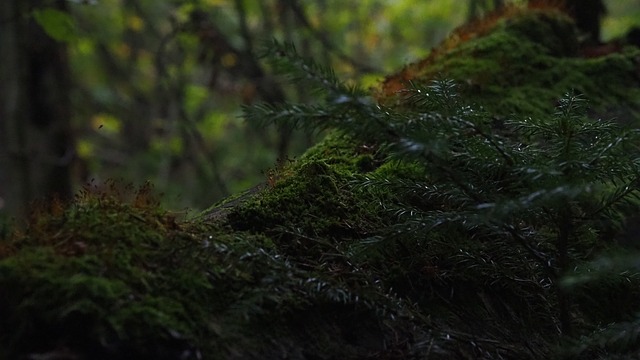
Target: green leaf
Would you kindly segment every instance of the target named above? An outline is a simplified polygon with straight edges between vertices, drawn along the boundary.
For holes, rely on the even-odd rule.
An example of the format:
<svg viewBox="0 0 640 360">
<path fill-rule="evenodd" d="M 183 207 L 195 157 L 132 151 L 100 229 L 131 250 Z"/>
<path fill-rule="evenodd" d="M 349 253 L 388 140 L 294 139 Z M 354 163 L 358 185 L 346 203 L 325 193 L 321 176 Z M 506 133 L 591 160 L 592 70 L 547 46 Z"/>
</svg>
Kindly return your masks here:
<svg viewBox="0 0 640 360">
<path fill-rule="evenodd" d="M 47 35 L 54 39 L 59 41 L 68 42 L 77 39 L 76 30 L 76 25 L 74 20 L 68 13 L 52 8 L 43 8 L 45 9 L 35 10 L 33 13 L 34 20 L 40 25 Z"/>
</svg>

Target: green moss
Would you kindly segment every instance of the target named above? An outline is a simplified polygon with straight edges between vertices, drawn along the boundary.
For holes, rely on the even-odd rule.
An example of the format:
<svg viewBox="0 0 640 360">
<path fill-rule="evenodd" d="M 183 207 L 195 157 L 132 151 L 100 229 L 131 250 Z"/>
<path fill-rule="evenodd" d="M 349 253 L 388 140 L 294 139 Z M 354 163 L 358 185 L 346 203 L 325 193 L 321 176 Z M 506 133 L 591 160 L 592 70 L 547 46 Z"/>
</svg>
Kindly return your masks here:
<svg viewBox="0 0 640 360">
<path fill-rule="evenodd" d="M 354 321 L 377 321 L 378 312 L 388 300 L 376 292 L 350 289 L 343 279 L 333 277 L 321 270 L 301 265 L 301 260 L 313 255 L 312 245 L 293 262 L 281 254 L 295 254 L 293 243 L 287 243 L 283 236 L 273 236 L 278 223 L 268 226 L 270 221 L 281 221 L 283 226 L 300 222 L 306 233 L 337 233 L 341 219 L 348 206 L 338 201 L 347 201 L 346 193 L 336 199 L 313 194 L 343 192 L 344 182 L 331 167 L 319 161 L 308 160 L 257 201 L 283 214 L 266 214 L 247 204 L 245 212 L 262 214 L 252 218 L 255 234 L 239 231 L 231 232 L 223 225 L 213 225 L 192 221 L 178 221 L 170 214 L 137 198 L 130 203 L 109 194 L 84 193 L 71 205 L 56 204 L 51 210 L 40 211 L 24 232 L 15 234 L 5 241 L 9 251 L 0 258 L 0 288 L 9 290 L 0 299 L 0 341 L 8 358 L 16 358 L 30 354 L 46 354 L 60 348 L 71 349 L 76 356 L 91 358 L 120 358 L 127 357 L 169 359 L 188 357 L 226 358 L 233 356 L 258 358 L 267 353 L 278 359 L 283 353 L 308 351 L 303 347 L 314 348 L 321 354 L 357 355 L 382 349 L 352 346 L 334 330 L 340 314 L 349 313 Z M 315 313 L 323 308 L 321 316 L 311 317 L 307 325 L 319 333 L 300 334 L 299 323 L 290 320 L 296 314 Z M 289 201 L 301 214 L 282 207 L 275 209 L 277 201 Z M 317 242 L 315 255 L 326 254 L 331 245 Z M 351 283 L 367 284 L 359 275 L 346 274 Z M 323 221 L 304 218 L 325 215 L 332 211 L 337 212 Z M 324 207 L 333 210 L 313 215 L 312 210 Z M 258 234 L 256 223 L 260 221 L 265 232 Z M 313 179 L 304 183 L 293 181 L 302 178 Z M 305 200 L 295 192 L 309 194 Z M 307 234 L 295 241 L 311 239 Z M 353 333 L 355 340 L 363 337 Z M 303 213 L 304 206 L 311 210 Z"/>
<path fill-rule="evenodd" d="M 176 228 L 175 219 L 155 208 L 128 205 L 105 196 L 96 197 L 87 196 L 59 214 L 40 213 L 23 235 L 15 235 L 12 241 L 15 253 L 0 259 L 0 283 L 3 288 L 12 289 L 11 295 L 0 300 L 2 329 L 16 329 L 10 333 L 2 332 L 0 338 L 10 344 L 18 353 L 22 350 L 49 350 L 59 345 L 82 349 L 88 354 L 113 351 L 117 352 L 125 348 L 144 349 L 140 344 L 158 346 L 158 351 L 175 342 L 196 338 L 201 330 L 194 326 L 206 312 L 202 305 L 194 306 L 192 295 L 197 292 L 204 297 L 211 296 L 211 287 L 204 271 L 197 268 L 203 263 L 189 259 L 189 254 L 198 250 L 200 240 L 190 237 L 191 230 Z M 29 339 L 50 339 L 34 346 Z M 177 348 L 170 352 L 185 350 Z"/>
<path fill-rule="evenodd" d="M 452 78 L 463 84 L 464 94 L 470 99 L 496 115 L 509 116 L 513 114 L 526 114 L 534 117 L 546 115 L 556 100 L 569 90 L 576 90 L 589 99 L 594 110 L 600 115 L 622 116 L 627 121 L 637 117 L 640 106 L 640 91 L 637 70 L 640 50 L 630 47 L 621 52 L 591 59 L 582 58 L 579 54 L 575 30 L 570 20 L 556 13 L 534 11 L 521 16 L 503 20 L 487 35 L 464 43 L 442 55 L 431 64 L 417 70 L 415 81 L 424 81 L 436 77 Z"/>
<path fill-rule="evenodd" d="M 271 187 L 251 201 L 240 206 L 229 215 L 229 221 L 235 229 L 241 230 L 264 231 L 278 227 L 317 235 L 338 237 L 354 235 L 366 229 L 377 215 L 375 207 L 364 200 L 353 198 L 350 183 L 358 174 L 365 173 L 377 167 L 380 160 L 376 160 L 373 148 L 356 145 L 352 139 L 338 133 L 330 134 L 323 142 L 311 149 L 298 161 L 277 173 Z"/>
</svg>

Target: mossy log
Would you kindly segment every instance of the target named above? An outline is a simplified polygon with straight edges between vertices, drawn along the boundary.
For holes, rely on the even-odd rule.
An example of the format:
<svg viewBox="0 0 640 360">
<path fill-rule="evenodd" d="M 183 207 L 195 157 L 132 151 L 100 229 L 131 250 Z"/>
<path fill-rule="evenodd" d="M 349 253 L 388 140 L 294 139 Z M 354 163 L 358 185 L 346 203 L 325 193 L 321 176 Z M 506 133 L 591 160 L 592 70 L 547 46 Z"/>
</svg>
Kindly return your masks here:
<svg viewBox="0 0 640 360">
<path fill-rule="evenodd" d="M 326 359 L 540 359 L 556 356 L 560 337 L 556 301 L 539 266 L 512 243 L 476 241 L 464 233 L 449 233 L 447 240 L 414 244 L 400 243 L 373 256 L 363 256 L 362 247 L 376 247 L 375 236 L 397 220 L 384 205 L 398 195 L 380 186 L 375 192 L 352 186 L 354 178 L 371 175 L 410 180 L 418 175 L 412 165 L 392 162 L 372 144 L 362 143 L 335 131 L 296 161 L 272 172 L 265 184 L 184 221 L 159 208 L 146 186 L 128 197 L 115 187 L 99 190 L 85 189 L 71 205 L 54 202 L 35 212 L 27 228 L 0 241 L 0 359 Z M 426 59 L 388 77 L 375 95 L 380 102 L 393 106 L 394 94 L 412 82 L 423 83 L 440 76 L 462 83 L 463 95 L 494 115 L 497 123 L 514 113 L 536 116 L 553 110 L 554 102 L 570 89 L 578 90 L 590 100 L 593 117 L 616 117 L 626 123 L 638 122 L 640 107 L 640 49 L 620 46 L 596 57 L 585 57 L 570 18 L 551 10 L 509 10 L 457 31 Z M 624 286 L 605 290 L 623 306 L 589 314 L 589 304 L 577 298 L 574 313 L 581 329 L 592 329 L 601 321 L 616 321 L 640 309 L 634 293 Z"/>
</svg>

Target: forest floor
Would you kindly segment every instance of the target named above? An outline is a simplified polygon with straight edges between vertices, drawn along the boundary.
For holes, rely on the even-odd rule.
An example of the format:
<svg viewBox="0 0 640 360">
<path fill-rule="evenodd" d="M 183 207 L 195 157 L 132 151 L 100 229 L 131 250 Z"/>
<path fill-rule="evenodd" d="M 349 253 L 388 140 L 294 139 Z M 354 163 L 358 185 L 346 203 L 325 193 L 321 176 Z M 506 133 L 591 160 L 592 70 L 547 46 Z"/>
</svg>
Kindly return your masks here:
<svg viewBox="0 0 640 360">
<path fill-rule="evenodd" d="M 447 223 L 425 228 L 403 220 L 412 209 L 418 212 L 443 211 L 452 207 L 443 196 L 438 203 L 425 203 L 423 194 L 402 190 L 422 183 L 430 175 L 416 162 L 391 159 L 384 146 L 335 130 L 299 159 L 272 171 L 266 184 L 216 205 L 199 215 L 186 217 L 160 209 L 149 185 L 134 191 L 113 183 L 99 189 L 88 187 L 69 204 L 54 201 L 35 210 L 28 226 L 0 240 L 0 359 L 52 359 L 457 359 L 634 358 L 640 349 L 636 314 L 640 309 L 640 279 L 635 271 L 621 271 L 607 281 L 572 287 L 567 308 L 560 277 L 549 273 L 557 259 L 551 254 L 547 266 L 527 247 L 504 235 L 486 234 L 481 227 L 469 228 Z M 404 106 L 397 95 L 414 84 L 430 84 L 435 79 L 449 79 L 458 84 L 459 96 L 492 120 L 494 131 L 510 135 L 509 121 L 515 117 L 546 118 L 557 112 L 559 100 L 573 90 L 589 100 L 588 117 L 613 119 L 625 128 L 640 120 L 640 49 L 619 42 L 593 47 L 581 47 L 571 20 L 552 10 L 516 10 L 461 28 L 425 59 L 387 78 L 375 94 L 376 102 L 391 109 Z M 570 252 L 576 269 L 596 259 L 601 252 L 619 248 L 617 234 L 597 225 L 579 230 Z M 552 254 L 555 250 L 551 243 L 536 243 L 539 253 Z M 549 230 L 550 224 L 541 224 L 530 232 Z M 610 324 L 633 324 L 626 328 L 605 327 Z"/>
</svg>

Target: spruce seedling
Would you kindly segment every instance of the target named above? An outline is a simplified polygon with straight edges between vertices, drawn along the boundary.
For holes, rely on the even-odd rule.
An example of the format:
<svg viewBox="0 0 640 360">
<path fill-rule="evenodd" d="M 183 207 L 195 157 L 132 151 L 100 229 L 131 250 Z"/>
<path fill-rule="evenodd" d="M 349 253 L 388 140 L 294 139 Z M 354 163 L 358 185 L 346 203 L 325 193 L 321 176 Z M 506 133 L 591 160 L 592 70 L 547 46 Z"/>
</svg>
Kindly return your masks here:
<svg viewBox="0 0 640 360">
<path fill-rule="evenodd" d="M 607 247 L 612 239 L 601 236 L 622 227 L 624 219 L 637 210 L 640 193 L 640 162 L 637 131 L 622 129 L 612 121 L 589 118 L 586 113 L 587 104 L 583 96 L 570 91 L 558 102 L 555 113 L 548 117 L 534 118 L 515 113 L 508 122 L 496 119 L 476 105 L 468 103 L 459 96 L 458 85 L 450 80 L 436 80 L 426 84 L 411 84 L 398 94 L 398 106 L 388 107 L 376 103 L 363 90 L 345 85 L 338 80 L 333 72 L 298 56 L 293 46 L 274 43 L 270 54 L 276 69 L 292 74 L 295 80 L 308 82 L 325 101 L 311 105 L 283 104 L 277 106 L 261 105 L 244 109 L 247 120 L 287 121 L 295 125 L 321 129 L 334 128 L 368 144 L 376 144 L 388 153 L 390 160 L 414 165 L 422 170 L 419 179 L 367 177 L 355 185 L 368 188 L 384 187 L 395 191 L 397 202 L 387 205 L 394 208 L 398 222 L 374 238 L 364 240 L 359 248 L 364 256 L 395 246 L 399 240 L 422 244 L 454 227 L 475 241 L 509 242 L 526 250 L 523 256 L 536 260 L 545 273 L 547 283 L 555 290 L 560 334 L 572 334 L 571 296 L 559 283 L 562 276 L 569 275 L 573 266 L 590 258 L 593 252 Z"/>
</svg>

